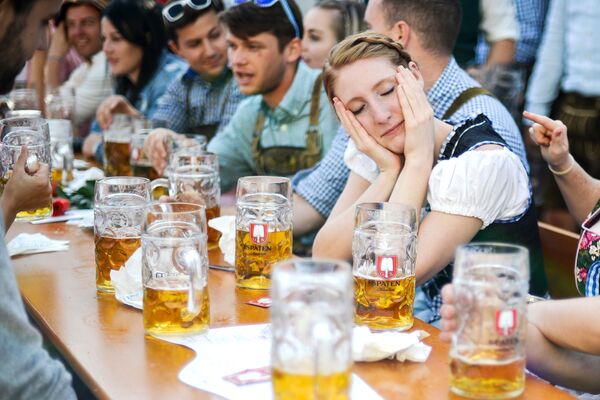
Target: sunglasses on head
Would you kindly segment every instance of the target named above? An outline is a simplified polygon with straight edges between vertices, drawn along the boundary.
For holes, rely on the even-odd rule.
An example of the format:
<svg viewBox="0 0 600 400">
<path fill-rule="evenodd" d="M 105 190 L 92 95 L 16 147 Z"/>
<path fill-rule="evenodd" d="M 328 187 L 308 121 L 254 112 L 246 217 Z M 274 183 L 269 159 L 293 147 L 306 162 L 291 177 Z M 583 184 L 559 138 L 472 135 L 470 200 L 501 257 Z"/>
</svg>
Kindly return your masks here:
<svg viewBox="0 0 600 400">
<path fill-rule="evenodd" d="M 162 13 L 164 18 L 169 22 L 175 22 L 183 17 L 185 13 L 185 8 L 186 6 L 196 11 L 206 9 L 211 5 L 212 1 L 210 0 L 177 0 L 170 3 L 163 8 Z"/>
<path fill-rule="evenodd" d="M 234 0 L 234 5 L 239 5 L 245 3 L 251 2 L 262 8 L 267 8 L 272 6 L 279 1 L 289 21 L 294 28 L 295 36 L 296 38 L 300 38 L 300 32 L 298 24 L 288 3 L 287 0 Z"/>
</svg>

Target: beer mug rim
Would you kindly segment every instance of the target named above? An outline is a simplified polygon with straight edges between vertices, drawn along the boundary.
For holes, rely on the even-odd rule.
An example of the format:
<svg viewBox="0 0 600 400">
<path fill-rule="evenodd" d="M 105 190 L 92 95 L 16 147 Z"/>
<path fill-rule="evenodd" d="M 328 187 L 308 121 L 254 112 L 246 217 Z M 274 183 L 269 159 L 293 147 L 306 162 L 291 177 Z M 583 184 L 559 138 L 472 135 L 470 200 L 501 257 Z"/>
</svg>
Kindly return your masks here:
<svg viewBox="0 0 600 400">
<path fill-rule="evenodd" d="M 313 275 L 322 274 L 352 274 L 352 266 L 346 261 L 329 258 L 299 258 L 288 259 L 280 261 L 274 264 L 272 271 L 273 277 L 280 275 L 305 275 L 309 274 Z M 300 263 L 311 264 L 317 269 L 297 270 L 296 265 Z M 335 270 L 325 268 L 326 265 L 331 266 L 335 266 Z"/>
<path fill-rule="evenodd" d="M 392 215 L 395 213 L 408 213 L 408 221 L 398 221 L 414 229 L 416 222 L 416 215 L 417 215 L 415 207 L 401 203 L 387 202 L 367 202 L 358 204 L 355 209 L 355 226 L 359 226 L 367 221 L 360 221 L 360 216 L 364 213 L 368 213 L 370 212 L 374 214 L 379 213 L 388 213 Z M 377 218 L 372 221 L 379 221 Z M 393 219 L 388 222 L 394 222 Z"/>
<path fill-rule="evenodd" d="M 15 127 L 19 127 L 38 128 L 48 125 L 48 121 L 40 116 L 15 116 L 13 117 L 8 117 L 0 120 L 0 126 Z M 12 122 L 24 121 L 24 124 L 20 125 L 13 125 Z"/>
<path fill-rule="evenodd" d="M 3 138 L 1 144 L 7 148 L 11 150 L 16 150 L 20 149 L 24 146 L 29 150 L 41 149 L 45 147 L 49 146 L 50 142 L 46 141 L 43 136 L 36 131 L 26 130 L 16 131 L 12 132 L 8 135 Z M 33 133 L 36 138 L 40 138 L 34 142 L 36 143 L 24 144 L 14 144 L 6 143 L 5 140 L 10 137 L 16 132 L 29 132 Z"/>
<path fill-rule="evenodd" d="M 147 184 L 151 183 L 149 179 L 144 177 L 120 176 L 115 176 L 111 177 L 107 177 L 96 180 L 96 184 L 124 185 L 130 185 Z"/>
<path fill-rule="evenodd" d="M 236 198 L 240 199 L 249 194 L 264 193 L 278 194 L 284 197 L 290 201 L 292 200 L 291 180 L 287 177 L 267 176 L 248 176 L 246 177 L 242 177 L 238 179 L 236 191 Z M 271 185 L 278 185 L 284 190 L 270 191 L 265 188 Z M 255 190 L 249 190 L 251 184 L 255 184 Z"/>
<path fill-rule="evenodd" d="M 517 272 L 522 280 L 529 279 L 529 249 L 521 245 L 508 243 L 496 242 L 472 242 L 457 247 L 455 255 L 454 268 L 454 276 L 459 278 L 462 272 L 483 264 L 494 264 L 511 269 Z M 479 254 L 485 254 L 498 259 L 484 262 L 472 263 L 466 264 L 462 261 L 470 255 Z M 514 257 L 522 258 L 522 263 L 504 263 L 499 257 Z"/>
</svg>

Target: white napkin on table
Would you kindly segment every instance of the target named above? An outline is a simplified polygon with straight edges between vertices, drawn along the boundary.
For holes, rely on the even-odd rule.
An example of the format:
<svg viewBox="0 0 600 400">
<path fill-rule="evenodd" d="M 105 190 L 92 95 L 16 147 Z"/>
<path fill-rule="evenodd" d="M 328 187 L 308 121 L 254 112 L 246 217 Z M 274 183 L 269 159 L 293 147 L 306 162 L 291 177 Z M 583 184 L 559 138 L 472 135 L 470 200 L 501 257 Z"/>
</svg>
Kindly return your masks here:
<svg viewBox="0 0 600 400">
<path fill-rule="evenodd" d="M 125 263 L 123 267 L 118 270 L 111 270 L 110 275 L 112 284 L 115 290 L 115 298 L 119 301 L 123 303 L 139 309 L 143 309 L 143 291 L 141 265 L 142 263 L 142 249 L 138 248 Z"/>
<path fill-rule="evenodd" d="M 220 249 L 224 256 L 224 260 L 231 265 L 235 265 L 235 241 L 236 239 L 235 216 L 224 216 L 212 219 L 207 223 L 210 227 L 217 230 L 222 234 L 219 243 Z"/>
<path fill-rule="evenodd" d="M 31 254 L 68 250 L 69 240 L 53 240 L 40 233 L 31 234 L 21 233 L 10 241 L 7 246 L 9 254 L 11 257 L 16 255 Z"/>
<path fill-rule="evenodd" d="M 354 361 L 365 361 L 369 362 L 382 360 L 388 358 L 397 360 L 401 362 L 407 360 L 415 362 L 425 362 L 431 351 L 431 347 L 422 343 L 422 340 L 430 335 L 427 332 L 419 330 L 407 333 L 390 331 L 386 332 L 375 333 L 371 332 L 369 328 L 364 326 L 356 326 L 353 331 L 353 337 L 352 348 Z"/>
<path fill-rule="evenodd" d="M 104 177 L 104 172 L 100 169 L 96 167 L 93 167 L 83 171 L 73 170 L 73 174 L 74 178 L 64 190 L 68 194 L 72 193 L 76 191 L 85 185 L 88 180 L 95 180 L 100 179 Z"/>
</svg>

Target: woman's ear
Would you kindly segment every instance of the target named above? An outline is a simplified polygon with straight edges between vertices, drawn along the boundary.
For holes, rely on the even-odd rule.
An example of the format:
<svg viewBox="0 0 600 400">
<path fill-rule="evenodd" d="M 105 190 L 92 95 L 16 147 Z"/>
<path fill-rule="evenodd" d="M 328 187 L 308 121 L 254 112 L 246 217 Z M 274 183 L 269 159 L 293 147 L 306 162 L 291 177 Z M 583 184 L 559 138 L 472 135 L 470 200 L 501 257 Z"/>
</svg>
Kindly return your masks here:
<svg viewBox="0 0 600 400">
<path fill-rule="evenodd" d="M 415 78 L 420 84 L 423 88 L 424 86 L 424 80 L 418 66 L 417 65 L 414 61 L 412 61 L 408 64 L 408 68 L 411 72 Z"/>
</svg>

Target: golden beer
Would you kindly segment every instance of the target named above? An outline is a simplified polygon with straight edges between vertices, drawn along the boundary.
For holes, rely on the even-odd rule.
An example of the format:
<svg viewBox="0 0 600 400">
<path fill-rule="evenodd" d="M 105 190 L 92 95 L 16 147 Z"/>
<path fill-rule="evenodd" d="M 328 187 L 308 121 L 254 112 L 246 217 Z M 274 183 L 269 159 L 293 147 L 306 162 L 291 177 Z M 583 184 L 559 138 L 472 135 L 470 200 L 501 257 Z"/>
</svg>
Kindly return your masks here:
<svg viewBox="0 0 600 400">
<path fill-rule="evenodd" d="M 132 174 L 130 163 L 130 144 L 126 142 L 105 141 L 104 144 L 104 153 L 105 163 L 104 168 L 106 176 L 131 176 Z"/>
<path fill-rule="evenodd" d="M 414 275 L 386 280 L 376 276 L 366 276 L 354 273 L 355 317 L 355 324 L 360 325 L 365 325 L 372 329 L 379 330 L 405 330 L 411 328 L 414 322 L 413 309 L 416 279 Z"/>
<path fill-rule="evenodd" d="M 114 292 L 110 277 L 110 270 L 119 270 L 129 258 L 141 245 L 141 237 L 123 238 L 118 238 L 102 236 L 95 236 L 96 283 L 97 290 L 104 292 Z"/>
<path fill-rule="evenodd" d="M 197 309 L 190 312 L 188 305 L 189 289 L 160 289 L 148 287 L 144 287 L 143 314 L 144 329 L 149 333 L 162 334 L 185 334 L 193 332 L 200 332 L 207 328 L 209 324 L 209 299 L 208 288 L 205 286 L 204 288 L 195 290 L 196 301 Z"/>
<path fill-rule="evenodd" d="M 465 358 L 460 357 L 451 354 L 450 369 L 450 383 L 451 389 L 454 393 L 471 398 L 484 399 L 501 399 L 515 397 L 519 395 L 524 389 L 525 381 L 524 369 L 525 365 L 525 359 L 521 358 L 495 361 L 489 357 L 489 352 L 485 352 L 488 354 Z"/>
<path fill-rule="evenodd" d="M 152 180 L 160 178 L 160 176 L 156 170 L 150 165 L 145 165 L 135 164 L 131 166 L 132 171 L 132 175 L 138 177 L 144 177 L 149 179 Z"/>
<path fill-rule="evenodd" d="M 344 400 L 349 398 L 348 394 L 351 381 L 350 371 L 348 370 L 327 375 L 306 375 L 289 373 L 273 367 L 272 372 L 272 379 L 275 398 L 281 400 Z"/>
<path fill-rule="evenodd" d="M 219 231 L 208 226 L 207 228 L 208 238 L 208 251 L 218 248 L 219 242 L 221 235 Z M 218 205 L 215 207 L 205 209 L 207 222 L 214 218 L 220 217 L 220 206 Z"/>
<path fill-rule="evenodd" d="M 16 220 L 34 220 L 48 217 L 52 216 L 53 211 L 53 207 L 52 200 L 50 200 L 47 206 L 41 208 L 30 210 L 22 211 L 16 214 Z M 3 194 L 4 188 L 7 183 L 12 175 L 12 171 L 8 171 L 4 178 L 0 179 L 0 196 Z"/>
<path fill-rule="evenodd" d="M 249 231 L 237 230 L 236 235 L 236 260 L 235 267 L 236 283 L 238 287 L 254 289 L 269 289 L 270 285 L 270 277 L 272 265 L 279 261 L 287 259 L 292 255 L 292 234 L 291 229 L 284 231 L 268 232 L 266 229 L 262 238 L 263 242 L 257 244 L 257 240 L 251 236 Z"/>
</svg>

